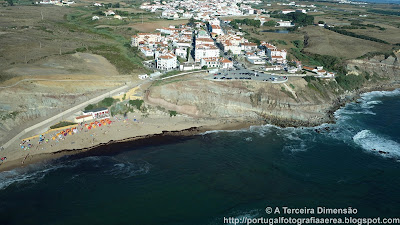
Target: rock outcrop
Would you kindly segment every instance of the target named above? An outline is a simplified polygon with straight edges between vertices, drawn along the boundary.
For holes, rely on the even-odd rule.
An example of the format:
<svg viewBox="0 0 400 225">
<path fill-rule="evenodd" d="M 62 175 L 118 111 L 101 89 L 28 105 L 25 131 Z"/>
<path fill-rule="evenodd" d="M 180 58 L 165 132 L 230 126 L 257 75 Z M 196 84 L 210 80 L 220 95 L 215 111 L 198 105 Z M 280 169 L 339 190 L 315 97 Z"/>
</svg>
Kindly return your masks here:
<svg viewBox="0 0 400 225">
<path fill-rule="evenodd" d="M 233 118 L 241 120 L 262 120 L 267 123 L 283 126 L 310 126 L 334 121 L 333 112 L 346 103 L 355 100 L 361 92 L 385 88 L 399 81 L 399 64 L 398 57 L 392 57 L 377 56 L 369 60 L 352 60 L 348 62 L 348 70 L 352 73 L 358 75 L 366 72 L 380 79 L 366 81 L 363 88 L 352 91 L 346 91 L 337 83 L 335 79 L 307 81 L 299 77 L 290 77 L 288 82 L 281 84 L 275 84 L 267 82 L 245 81 L 238 80 L 222 81 L 207 80 L 202 78 L 178 79 L 173 78 L 167 82 L 162 82 L 155 86 L 150 87 L 145 98 L 149 104 L 158 105 L 170 110 L 175 110 L 180 113 L 198 117 L 221 118 Z"/>
</svg>

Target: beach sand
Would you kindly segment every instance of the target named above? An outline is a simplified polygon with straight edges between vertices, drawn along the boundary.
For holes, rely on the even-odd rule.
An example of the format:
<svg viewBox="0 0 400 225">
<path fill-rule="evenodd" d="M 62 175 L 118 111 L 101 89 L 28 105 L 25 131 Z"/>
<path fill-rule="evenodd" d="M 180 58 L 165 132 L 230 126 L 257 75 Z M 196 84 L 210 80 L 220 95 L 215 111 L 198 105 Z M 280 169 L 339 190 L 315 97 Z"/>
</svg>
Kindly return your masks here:
<svg viewBox="0 0 400 225">
<path fill-rule="evenodd" d="M 184 115 L 179 115 L 171 117 L 166 113 L 153 113 L 144 118 L 141 113 L 129 113 L 126 118 L 120 115 L 109 118 L 113 122 L 109 125 L 105 125 L 88 130 L 84 125 L 77 125 L 78 133 L 66 136 L 61 139 L 52 140 L 51 136 L 57 132 L 45 134 L 44 139 L 49 139 L 48 143 L 44 142 L 38 145 L 39 139 L 37 136 L 22 146 L 28 147 L 28 143 L 32 145 L 29 149 L 22 149 L 19 141 L 14 143 L 7 148 L 0 151 L 0 157 L 7 157 L 0 166 L 0 171 L 10 170 L 17 167 L 23 167 L 30 164 L 43 161 L 50 160 L 66 155 L 76 154 L 87 151 L 102 145 L 118 142 L 133 141 L 138 139 L 149 138 L 155 135 L 191 135 L 209 130 L 239 129 L 248 127 L 251 125 L 244 122 L 223 120 L 221 119 L 213 119 L 195 118 Z"/>
</svg>

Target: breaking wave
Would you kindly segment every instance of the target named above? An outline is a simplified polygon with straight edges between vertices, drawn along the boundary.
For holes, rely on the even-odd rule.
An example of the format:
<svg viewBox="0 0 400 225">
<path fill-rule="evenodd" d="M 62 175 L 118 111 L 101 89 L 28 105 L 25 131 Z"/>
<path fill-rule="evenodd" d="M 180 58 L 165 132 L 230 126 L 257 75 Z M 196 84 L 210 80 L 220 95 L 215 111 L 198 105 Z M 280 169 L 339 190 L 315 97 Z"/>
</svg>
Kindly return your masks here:
<svg viewBox="0 0 400 225">
<path fill-rule="evenodd" d="M 77 160 L 57 163 L 45 163 L 33 164 L 28 166 L 24 168 L 20 168 L 9 171 L 5 171 L 0 173 L 0 190 L 3 190 L 12 185 L 34 184 L 46 177 L 50 173 L 57 170 L 64 168 L 72 168 L 77 166 L 81 163 L 86 163 L 84 162 L 90 161 L 92 166 L 96 166 L 98 162 L 101 158 L 97 156 L 91 156 L 93 157 L 88 157 Z"/>
<path fill-rule="evenodd" d="M 374 152 L 372 153 L 378 154 L 384 157 L 394 157 L 399 158 L 400 156 L 400 144 L 394 141 L 382 136 L 375 134 L 369 130 L 363 130 L 359 132 L 353 137 L 354 142 L 365 150 L 369 152 Z"/>
<path fill-rule="evenodd" d="M 131 162 L 120 162 L 113 164 L 112 168 L 108 170 L 105 171 L 105 174 L 111 175 L 123 178 L 123 179 L 139 175 L 147 174 L 150 170 L 151 166 L 151 164 L 147 162 L 142 160 L 137 160 L 139 161 Z"/>
</svg>

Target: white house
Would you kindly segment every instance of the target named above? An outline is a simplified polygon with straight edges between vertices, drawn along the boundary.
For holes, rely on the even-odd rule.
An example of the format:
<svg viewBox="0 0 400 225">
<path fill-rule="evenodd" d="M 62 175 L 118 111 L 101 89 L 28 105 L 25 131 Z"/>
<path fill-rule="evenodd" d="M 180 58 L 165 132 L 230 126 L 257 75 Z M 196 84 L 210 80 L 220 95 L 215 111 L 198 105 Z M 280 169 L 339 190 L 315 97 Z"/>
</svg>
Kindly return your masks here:
<svg viewBox="0 0 400 225">
<path fill-rule="evenodd" d="M 83 111 L 83 115 L 90 115 L 94 118 L 105 117 L 109 116 L 109 110 L 106 108 L 98 108 L 96 109 Z"/>
<path fill-rule="evenodd" d="M 225 58 L 221 57 L 210 57 L 208 58 L 202 58 L 200 61 L 200 65 L 201 67 L 206 66 L 209 68 L 219 68 L 226 69 L 233 68 L 233 62 Z"/>
<path fill-rule="evenodd" d="M 226 69 L 233 68 L 233 62 L 225 58 L 220 58 L 220 68 Z"/>
<path fill-rule="evenodd" d="M 157 68 L 157 69 L 164 70 L 169 70 L 176 69 L 177 67 L 177 58 L 174 54 L 170 53 L 166 53 L 168 54 L 159 55 L 156 60 Z"/>
<path fill-rule="evenodd" d="M 272 66 L 267 66 L 265 67 L 265 71 L 276 71 L 284 69 L 283 68 L 283 67 L 278 65 L 274 65 Z"/>
<path fill-rule="evenodd" d="M 274 46 L 272 46 L 276 48 L 267 48 L 267 55 L 269 59 L 273 62 L 281 64 L 286 63 L 287 51 L 285 50 L 279 50 Z"/>
<path fill-rule="evenodd" d="M 285 10 L 281 10 L 282 15 L 283 14 L 286 14 L 295 12 L 295 10 L 289 9 L 283 9 Z"/>
<path fill-rule="evenodd" d="M 220 26 L 218 25 L 211 25 L 211 31 L 212 33 L 216 33 L 218 35 L 223 35 L 223 32 Z"/>
<path fill-rule="evenodd" d="M 115 14 L 116 13 L 111 10 L 107 10 L 109 11 L 105 11 L 104 14 L 107 16 L 114 16 Z"/>
<path fill-rule="evenodd" d="M 193 17 L 193 14 L 188 12 L 184 12 L 186 13 L 183 13 L 182 17 L 184 18 L 188 18 L 188 19 Z"/>
<path fill-rule="evenodd" d="M 196 45 L 205 45 L 203 44 L 210 45 L 214 45 L 214 40 L 210 38 L 196 38 L 195 41 Z"/>
<path fill-rule="evenodd" d="M 99 7 L 104 6 L 100 3 L 96 2 L 95 1 L 94 6 L 98 6 Z"/>
<path fill-rule="evenodd" d="M 142 80 L 144 80 L 150 77 L 146 74 L 142 74 L 144 75 L 138 75 L 138 78 Z"/>
<path fill-rule="evenodd" d="M 233 55 L 237 55 L 241 54 L 242 48 L 240 45 L 235 45 L 230 42 L 231 41 L 226 41 L 220 44 L 224 45 L 223 46 L 224 52 L 230 52 L 228 51 L 232 52 Z"/>
<path fill-rule="evenodd" d="M 241 43 L 240 45 L 242 50 L 245 51 L 253 51 L 257 50 L 257 44 L 255 43 L 249 42 L 245 42 L 247 43 Z"/>
<path fill-rule="evenodd" d="M 93 15 L 92 20 L 99 20 L 101 18 L 98 16 L 94 16 Z"/>
<path fill-rule="evenodd" d="M 86 115 L 82 115 L 74 118 L 74 122 L 77 123 L 82 123 L 88 121 L 90 121 L 94 119 L 92 115 L 90 114 Z"/>
<path fill-rule="evenodd" d="M 154 56 L 154 52 L 152 50 L 145 46 L 141 47 L 140 46 L 140 50 L 146 57 L 150 57 Z"/>
<path fill-rule="evenodd" d="M 38 3 L 42 4 L 54 4 L 59 3 L 59 0 L 43 0 Z"/>
<path fill-rule="evenodd" d="M 220 67 L 220 63 L 218 59 L 220 58 L 216 57 L 210 57 L 208 58 L 202 58 L 200 61 L 200 63 L 201 67 L 206 66 L 209 68 L 218 68 Z"/>
<path fill-rule="evenodd" d="M 296 26 L 291 22 L 293 21 L 277 21 L 277 24 L 279 24 L 275 27 L 292 27 Z"/>
<path fill-rule="evenodd" d="M 188 58 L 187 57 L 187 49 L 189 48 L 185 47 L 179 47 L 181 48 L 176 48 L 175 51 L 175 55 L 180 57 L 184 59 Z"/>
<path fill-rule="evenodd" d="M 261 65 L 266 63 L 265 60 L 262 59 L 258 56 L 253 53 L 247 53 L 246 56 L 247 61 L 253 64 L 257 65 Z"/>
<path fill-rule="evenodd" d="M 147 42 L 160 42 L 162 38 L 161 35 L 161 34 L 142 33 L 138 33 L 138 34 L 131 37 L 131 46 L 135 46 L 135 47 L 139 46 L 139 44 Z"/>
<path fill-rule="evenodd" d="M 214 57 L 219 57 L 220 53 L 218 48 L 216 46 L 210 45 L 196 45 L 195 50 L 195 61 L 199 61 L 203 58 Z"/>
</svg>

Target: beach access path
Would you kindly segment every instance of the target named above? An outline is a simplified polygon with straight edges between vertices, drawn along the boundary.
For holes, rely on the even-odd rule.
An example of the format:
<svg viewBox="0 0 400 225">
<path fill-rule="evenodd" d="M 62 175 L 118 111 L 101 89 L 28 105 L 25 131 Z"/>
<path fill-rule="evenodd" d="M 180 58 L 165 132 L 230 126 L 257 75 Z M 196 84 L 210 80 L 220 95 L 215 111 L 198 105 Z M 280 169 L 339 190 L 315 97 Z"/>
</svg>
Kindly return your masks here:
<svg viewBox="0 0 400 225">
<path fill-rule="evenodd" d="M 15 136 L 3 145 L 2 147 L 6 149 L 7 148 L 13 143 L 20 140 L 24 135 L 33 131 L 39 131 L 44 129 L 54 124 L 56 121 L 65 116 L 67 116 L 81 110 L 81 109 L 90 104 L 98 102 L 105 98 L 125 90 L 135 87 L 139 86 L 148 81 L 143 81 L 145 82 L 135 83 L 128 82 L 123 86 L 119 87 L 113 90 L 108 91 L 108 92 L 88 100 L 75 106 L 45 120 L 27 128 L 22 131 Z"/>
</svg>

